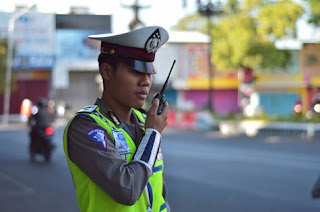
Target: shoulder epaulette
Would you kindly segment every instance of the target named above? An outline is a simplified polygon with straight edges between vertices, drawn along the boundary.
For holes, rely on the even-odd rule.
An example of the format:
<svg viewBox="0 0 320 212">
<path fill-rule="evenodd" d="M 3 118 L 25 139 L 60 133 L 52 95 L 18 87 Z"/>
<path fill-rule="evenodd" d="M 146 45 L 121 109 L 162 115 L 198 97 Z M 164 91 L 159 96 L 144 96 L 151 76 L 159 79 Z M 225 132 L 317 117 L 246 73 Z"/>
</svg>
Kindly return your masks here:
<svg viewBox="0 0 320 212">
<path fill-rule="evenodd" d="M 77 113 L 85 113 L 83 112 L 87 113 L 90 113 L 94 111 L 98 106 L 96 105 L 89 105 L 87 106 L 86 106 L 78 111 Z"/>
</svg>

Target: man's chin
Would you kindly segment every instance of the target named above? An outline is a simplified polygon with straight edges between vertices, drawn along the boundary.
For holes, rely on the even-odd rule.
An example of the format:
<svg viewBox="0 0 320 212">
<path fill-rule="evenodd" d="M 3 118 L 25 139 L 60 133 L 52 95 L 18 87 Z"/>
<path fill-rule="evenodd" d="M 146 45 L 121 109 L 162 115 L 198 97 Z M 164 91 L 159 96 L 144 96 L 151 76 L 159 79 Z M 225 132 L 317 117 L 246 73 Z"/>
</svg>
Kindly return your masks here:
<svg viewBox="0 0 320 212">
<path fill-rule="evenodd" d="M 145 105 L 145 101 L 138 101 L 140 102 L 136 102 L 133 106 L 133 108 L 138 108 L 136 109 L 141 108 Z"/>
</svg>

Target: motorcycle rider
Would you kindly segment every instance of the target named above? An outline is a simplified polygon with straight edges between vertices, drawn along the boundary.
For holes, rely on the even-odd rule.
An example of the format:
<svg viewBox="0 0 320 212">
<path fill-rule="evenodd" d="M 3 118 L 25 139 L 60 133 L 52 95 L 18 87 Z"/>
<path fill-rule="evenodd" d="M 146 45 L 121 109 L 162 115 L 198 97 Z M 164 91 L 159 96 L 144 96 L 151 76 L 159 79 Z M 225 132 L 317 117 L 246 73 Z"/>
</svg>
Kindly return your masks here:
<svg viewBox="0 0 320 212">
<path fill-rule="evenodd" d="M 32 112 L 31 110 L 31 115 L 28 122 L 30 129 L 29 136 L 30 134 L 30 144 L 29 148 L 30 152 L 30 157 L 31 161 L 34 161 L 35 154 L 37 153 L 44 154 L 45 158 L 47 162 L 50 160 L 50 154 L 54 146 L 51 141 L 50 136 L 52 135 L 53 131 L 51 126 L 53 121 L 48 109 L 48 103 L 47 99 L 43 98 L 40 98 L 37 103 L 36 107 L 33 107 Z"/>
</svg>

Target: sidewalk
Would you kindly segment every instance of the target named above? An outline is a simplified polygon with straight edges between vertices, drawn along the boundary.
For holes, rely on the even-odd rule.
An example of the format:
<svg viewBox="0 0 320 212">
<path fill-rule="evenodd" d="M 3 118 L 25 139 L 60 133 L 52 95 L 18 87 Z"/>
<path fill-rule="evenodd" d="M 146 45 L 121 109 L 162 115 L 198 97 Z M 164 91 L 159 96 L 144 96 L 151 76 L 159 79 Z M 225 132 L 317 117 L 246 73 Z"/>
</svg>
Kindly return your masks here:
<svg viewBox="0 0 320 212">
<path fill-rule="evenodd" d="M 249 121 L 221 121 L 219 124 L 219 130 L 222 134 L 226 135 L 245 134 L 248 136 L 254 136 L 258 134 L 271 134 L 302 135 L 302 134 L 306 136 L 306 138 L 312 138 L 320 136 L 320 123 L 309 123 L 287 122 L 267 122 L 255 120 L 251 120 Z"/>
<path fill-rule="evenodd" d="M 234 135 L 232 136 L 241 135 L 254 136 L 258 134 L 277 135 L 296 135 L 303 136 L 308 139 L 320 137 L 320 123 L 313 123 L 291 122 L 270 122 L 255 120 L 250 120 L 240 121 L 234 120 L 224 121 L 214 120 L 209 112 L 202 111 L 204 112 L 186 111 L 170 111 L 168 115 L 168 127 L 174 129 L 196 130 L 201 131 L 219 131 L 223 135 L 227 136 Z"/>
<path fill-rule="evenodd" d="M 232 135 L 239 135 L 243 134 L 249 136 L 254 136 L 258 134 L 279 135 L 279 134 L 292 135 L 303 135 L 307 138 L 320 138 L 320 123 L 307 123 L 285 122 L 266 122 L 257 120 L 239 121 L 217 121 L 209 119 L 207 115 L 202 113 L 200 116 L 195 117 L 188 114 L 187 118 L 179 120 L 180 125 L 169 123 L 167 127 L 172 129 L 176 128 L 189 130 L 210 131 L 219 131 L 223 135 L 229 136 Z M 9 116 L 9 125 L 4 125 L 0 122 L 0 130 L 13 130 L 22 129 L 27 127 L 25 123 L 20 120 L 20 116 L 15 114 Z M 53 124 L 54 127 L 58 127 L 63 125 L 67 123 L 66 119 L 61 118 L 55 120 Z M 0 115 L 0 121 L 3 118 Z"/>
<path fill-rule="evenodd" d="M 3 124 L 2 122 L 3 118 L 1 114 L 0 116 L 0 130 L 13 130 L 26 128 L 26 123 L 22 122 L 20 119 L 20 115 L 18 114 L 10 114 L 9 117 L 9 121 L 8 119 L 9 123 L 7 124 Z"/>
</svg>

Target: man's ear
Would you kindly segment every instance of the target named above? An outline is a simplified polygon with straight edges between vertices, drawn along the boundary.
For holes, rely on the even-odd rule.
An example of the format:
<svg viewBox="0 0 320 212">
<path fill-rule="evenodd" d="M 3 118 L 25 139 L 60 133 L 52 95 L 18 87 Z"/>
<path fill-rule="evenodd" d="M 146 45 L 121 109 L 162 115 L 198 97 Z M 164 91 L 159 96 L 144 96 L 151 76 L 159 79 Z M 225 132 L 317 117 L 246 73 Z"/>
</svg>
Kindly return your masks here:
<svg viewBox="0 0 320 212">
<path fill-rule="evenodd" d="M 103 79 L 106 80 L 110 80 L 111 78 L 111 74 L 112 76 L 113 69 L 110 65 L 106 63 L 102 63 L 100 67 L 100 73 Z"/>
</svg>

